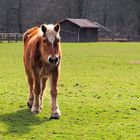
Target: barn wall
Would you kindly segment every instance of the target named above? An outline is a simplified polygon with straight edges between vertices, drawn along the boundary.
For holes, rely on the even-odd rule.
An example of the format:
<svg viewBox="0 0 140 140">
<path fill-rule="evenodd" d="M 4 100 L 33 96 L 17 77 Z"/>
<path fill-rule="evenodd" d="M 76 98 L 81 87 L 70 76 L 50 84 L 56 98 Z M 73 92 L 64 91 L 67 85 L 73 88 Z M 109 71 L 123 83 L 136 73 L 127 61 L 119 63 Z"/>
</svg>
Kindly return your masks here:
<svg viewBox="0 0 140 140">
<path fill-rule="evenodd" d="M 78 40 L 78 36 L 79 35 L 70 33 L 63 31 L 61 31 L 60 34 L 62 42 L 77 42 Z"/>
<path fill-rule="evenodd" d="M 63 30 L 67 30 L 72 32 L 77 33 L 79 28 L 78 26 L 66 20 L 67 21 L 65 21 L 59 24 L 61 24 L 61 29 Z"/>
<path fill-rule="evenodd" d="M 98 39 L 98 28 L 82 28 L 80 31 L 80 37 L 79 42 L 96 42 Z"/>
<path fill-rule="evenodd" d="M 61 31 L 60 33 L 62 42 L 78 42 L 78 31 L 79 33 L 79 42 L 94 42 L 98 40 L 98 28 L 81 28 L 80 30 L 80 27 L 71 22 L 66 20 L 67 21 L 64 21 L 60 23 L 61 27 Z"/>
<path fill-rule="evenodd" d="M 76 25 L 68 21 L 65 21 L 59 24 L 61 24 L 61 32 L 60 33 L 62 42 L 77 42 L 78 38 L 78 35 L 77 35 L 79 27 Z"/>
</svg>

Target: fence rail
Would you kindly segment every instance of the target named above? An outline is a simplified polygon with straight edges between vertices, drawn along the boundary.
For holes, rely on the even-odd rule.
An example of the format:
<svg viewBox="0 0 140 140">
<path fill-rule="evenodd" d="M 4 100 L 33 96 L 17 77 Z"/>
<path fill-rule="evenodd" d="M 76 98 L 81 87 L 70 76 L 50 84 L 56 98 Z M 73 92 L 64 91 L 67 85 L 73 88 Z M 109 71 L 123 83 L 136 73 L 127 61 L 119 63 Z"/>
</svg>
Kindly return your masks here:
<svg viewBox="0 0 140 140">
<path fill-rule="evenodd" d="M 132 41 L 140 42 L 140 36 L 136 35 L 109 35 L 111 36 L 107 36 L 99 37 L 98 40 L 100 42 L 132 42 L 130 41 L 134 42 Z M 2 41 L 8 41 L 8 43 L 13 42 L 17 42 L 22 40 L 22 38 L 23 34 L 19 33 L 0 33 L 0 43 L 2 43 Z M 70 31 L 68 35 L 70 36 L 67 38 L 71 39 L 69 38 L 77 38 L 77 34 L 76 33 L 72 34 Z M 63 43 L 63 38 L 62 41 Z M 76 41 L 77 43 L 77 40 Z"/>
<path fill-rule="evenodd" d="M 140 36 L 136 35 L 138 36 L 134 35 L 112 35 L 110 36 L 99 37 L 98 40 L 98 41 L 103 42 L 132 42 L 137 41 L 135 42 L 140 42 Z"/>
<path fill-rule="evenodd" d="M 12 41 L 17 42 L 22 40 L 22 35 L 24 34 L 16 33 L 0 33 L 0 41 L 2 44 L 2 41 L 14 42 Z"/>
</svg>

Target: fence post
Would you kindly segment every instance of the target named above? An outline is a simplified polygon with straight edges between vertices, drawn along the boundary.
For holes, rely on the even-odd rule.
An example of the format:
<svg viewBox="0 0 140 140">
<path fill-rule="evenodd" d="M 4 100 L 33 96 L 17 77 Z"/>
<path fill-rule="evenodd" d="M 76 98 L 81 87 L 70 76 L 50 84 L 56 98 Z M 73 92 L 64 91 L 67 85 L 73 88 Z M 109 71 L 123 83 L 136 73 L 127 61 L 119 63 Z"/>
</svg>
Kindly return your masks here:
<svg viewBox="0 0 140 140">
<path fill-rule="evenodd" d="M 130 38 L 128 34 L 127 39 L 129 42 L 130 40 Z"/>
<path fill-rule="evenodd" d="M 0 34 L 0 43 L 2 43 L 2 34 Z"/>
<path fill-rule="evenodd" d="M 79 43 L 80 39 L 80 32 L 81 28 L 79 28 L 78 31 L 78 36 L 77 40 Z"/>
<path fill-rule="evenodd" d="M 7 36 L 8 44 L 10 41 L 10 34 L 8 32 Z"/>
<path fill-rule="evenodd" d="M 16 43 L 18 40 L 18 34 L 16 34 Z"/>
<path fill-rule="evenodd" d="M 114 35 L 112 33 L 112 41 L 114 41 Z"/>
</svg>

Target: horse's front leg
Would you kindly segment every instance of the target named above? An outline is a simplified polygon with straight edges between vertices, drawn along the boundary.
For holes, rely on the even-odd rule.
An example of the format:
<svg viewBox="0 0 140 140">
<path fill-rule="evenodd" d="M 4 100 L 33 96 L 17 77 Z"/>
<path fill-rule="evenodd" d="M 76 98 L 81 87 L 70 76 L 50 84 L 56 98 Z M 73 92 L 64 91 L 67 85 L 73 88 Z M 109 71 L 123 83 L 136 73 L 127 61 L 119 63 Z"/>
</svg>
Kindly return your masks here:
<svg viewBox="0 0 140 140">
<path fill-rule="evenodd" d="M 33 89 L 34 99 L 33 104 L 31 110 L 32 113 L 36 113 L 35 114 L 40 112 L 40 108 L 41 104 L 40 100 L 41 92 L 41 82 L 39 81 L 41 81 L 40 77 L 36 74 L 34 76 L 34 84 Z"/>
<path fill-rule="evenodd" d="M 43 93 L 45 89 L 46 85 L 47 78 L 41 78 L 40 81 L 41 88 L 40 99 L 40 109 L 44 108 L 43 107 Z"/>
<path fill-rule="evenodd" d="M 54 73 L 50 76 L 50 89 L 51 101 L 51 105 L 52 109 L 51 107 L 52 111 L 51 118 L 54 119 L 58 119 L 59 118 L 61 114 L 60 113 L 59 107 L 57 101 L 58 90 L 57 89 L 58 75 L 59 77 L 58 70 L 57 68 Z"/>
</svg>

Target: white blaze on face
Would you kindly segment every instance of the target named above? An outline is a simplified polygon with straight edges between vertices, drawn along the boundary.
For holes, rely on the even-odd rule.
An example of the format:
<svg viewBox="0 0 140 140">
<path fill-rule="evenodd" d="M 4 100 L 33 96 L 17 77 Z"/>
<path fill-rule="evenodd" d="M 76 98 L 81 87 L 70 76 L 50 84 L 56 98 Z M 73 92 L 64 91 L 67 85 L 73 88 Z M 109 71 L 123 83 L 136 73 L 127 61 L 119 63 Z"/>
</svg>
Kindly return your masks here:
<svg viewBox="0 0 140 140">
<path fill-rule="evenodd" d="M 48 39 L 48 40 L 52 45 L 54 41 L 55 41 L 56 33 L 54 30 L 54 25 L 50 24 L 48 25 L 47 26 L 47 30 L 46 35 Z"/>
<path fill-rule="evenodd" d="M 42 25 L 41 25 L 39 33 L 40 36 L 45 36 L 47 40 L 51 43 L 52 47 L 53 47 L 55 39 L 61 40 L 60 39 L 60 34 L 59 36 L 60 29 L 60 25 L 58 24 L 52 25 L 54 24 L 47 24 L 49 25 L 44 24 Z"/>
<path fill-rule="evenodd" d="M 48 24 L 50 25 L 46 25 L 47 30 L 46 35 L 48 39 L 48 40 L 52 45 L 52 47 L 55 40 L 55 38 L 59 38 L 59 33 L 54 30 L 54 25 L 52 24 Z"/>
</svg>

